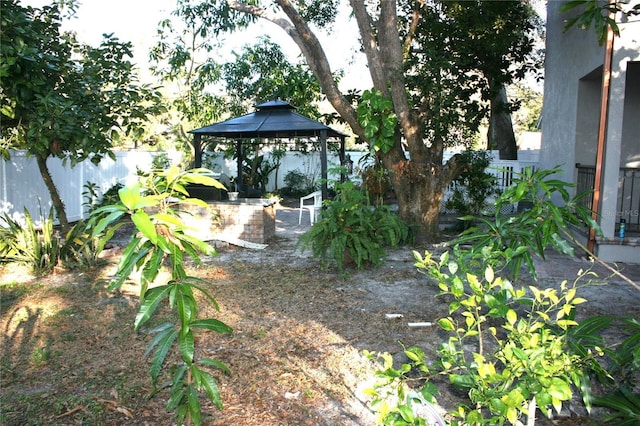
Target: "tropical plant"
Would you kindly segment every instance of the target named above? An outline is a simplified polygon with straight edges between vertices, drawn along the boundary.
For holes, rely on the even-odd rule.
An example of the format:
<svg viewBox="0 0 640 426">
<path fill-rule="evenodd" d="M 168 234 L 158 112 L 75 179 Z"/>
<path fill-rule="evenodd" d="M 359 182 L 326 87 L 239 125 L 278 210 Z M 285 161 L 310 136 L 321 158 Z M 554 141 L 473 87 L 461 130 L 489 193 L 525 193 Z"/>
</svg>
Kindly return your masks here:
<svg viewBox="0 0 640 426">
<path fill-rule="evenodd" d="M 107 243 L 114 235 L 117 229 L 122 223 L 111 227 L 99 233 L 93 234 L 93 221 L 81 220 L 74 224 L 65 236 L 64 240 L 59 240 L 59 260 L 62 266 L 69 269 L 87 269 L 103 264 L 104 260 L 100 257 Z"/>
<path fill-rule="evenodd" d="M 285 186 L 282 190 L 284 195 L 297 196 L 295 197 L 303 196 L 312 192 L 316 190 L 313 184 L 307 175 L 303 173 L 296 169 L 297 170 L 291 170 L 286 174 L 284 178 Z"/>
<path fill-rule="evenodd" d="M 119 288 L 135 269 L 140 271 L 140 307 L 134 323 L 136 330 L 141 329 L 157 312 L 162 303 L 167 303 L 175 316 L 175 321 L 161 324 L 150 329 L 149 333 L 154 335 L 145 354 L 153 353 L 150 369 L 155 394 L 168 387 L 167 410 L 174 412 L 178 424 L 202 424 L 201 405 L 199 401 L 199 392 L 204 392 L 217 408 L 223 408 L 217 381 L 207 368 L 216 368 L 228 374 L 228 368 L 220 361 L 200 356 L 196 349 L 196 332 L 207 331 L 229 334 L 233 330 L 221 321 L 212 318 L 204 319 L 198 317 L 198 293 L 202 294 L 215 309 L 219 310 L 218 303 L 205 287 L 206 282 L 188 274 L 185 268 L 186 256 L 199 263 L 201 254 L 211 255 L 216 253 L 211 246 L 196 237 L 198 230 L 190 229 L 188 215 L 182 208 L 191 205 L 207 208 L 207 204 L 201 200 L 187 198 L 186 184 L 199 184 L 224 188 L 223 184 L 203 174 L 210 172 L 205 169 L 196 169 L 186 172 L 173 167 L 167 170 L 154 171 L 137 183 L 119 189 L 119 203 L 95 210 L 96 219 L 92 235 L 98 235 L 125 215 L 129 215 L 136 227 L 136 231 L 124 251 L 116 273 L 116 278 L 108 288 L 112 290 Z M 167 282 L 156 283 L 161 268 L 167 263 L 171 277 Z M 172 349 L 178 353 L 179 359 L 167 370 L 165 363 L 174 358 L 170 354 Z M 159 383 L 163 370 L 170 376 L 167 382 Z"/>
<path fill-rule="evenodd" d="M 0 219 L 0 262 L 23 264 L 29 266 L 36 276 L 41 276 L 50 273 L 58 263 L 59 250 L 58 243 L 58 234 L 54 227 L 53 207 L 51 208 L 47 217 L 39 225 L 35 222 L 27 209 L 24 210 L 24 222 L 14 219 L 6 213 Z"/>
<path fill-rule="evenodd" d="M 584 192 L 572 197 L 567 190 L 574 185 L 553 178 L 553 175 L 561 172 L 560 166 L 550 170 L 526 168 L 522 173 L 514 173 L 513 184 L 495 199 L 493 216 L 487 217 L 464 216 L 460 219 L 479 222 L 478 226 L 471 227 L 462 233 L 451 245 L 471 245 L 471 249 L 468 253 L 473 259 L 480 250 L 491 254 L 502 253 L 506 254 L 506 264 L 517 279 L 523 262 L 531 275 L 536 278 L 536 272 L 533 260 L 533 254 L 545 259 L 545 250 L 550 247 L 561 253 L 574 256 L 576 251 L 571 243 L 575 240 L 571 234 L 571 228 L 581 229 L 591 227 L 601 234 L 600 227 L 591 216 L 591 211 L 579 202 L 590 193 Z M 526 202 L 529 206 L 517 215 L 506 217 L 501 213 L 502 208 Z M 560 198 L 564 205 L 556 205 L 555 198 Z"/>
<path fill-rule="evenodd" d="M 320 220 L 314 223 L 311 229 L 300 238 L 297 247 L 304 251 L 310 248 L 314 258 L 319 258 L 322 264 L 327 267 L 335 262 L 339 270 L 343 271 L 345 263 L 353 262 L 359 270 L 367 264 L 378 266 L 386 255 L 386 247 L 395 247 L 407 241 L 409 237 L 408 229 L 388 206 L 371 207 L 367 194 L 355 188 L 351 181 L 335 185 L 336 195 L 333 200 L 324 201 Z"/>
<path fill-rule="evenodd" d="M 601 419 L 605 424 L 626 425 L 635 425 L 640 421 L 640 395 L 637 391 L 638 379 L 638 372 L 640 368 L 640 321 L 636 318 L 623 318 L 610 315 L 594 316 L 583 320 L 571 332 L 569 336 L 570 347 L 573 352 L 583 356 L 591 350 L 598 351 L 603 355 L 598 359 L 600 364 L 590 370 L 591 376 L 597 380 L 602 385 L 603 389 L 600 396 L 593 396 L 591 403 L 595 406 L 604 407 L 610 411 Z M 613 340 L 603 337 L 609 335 L 613 329 L 616 335 L 622 334 L 623 338 L 617 338 Z"/>
</svg>

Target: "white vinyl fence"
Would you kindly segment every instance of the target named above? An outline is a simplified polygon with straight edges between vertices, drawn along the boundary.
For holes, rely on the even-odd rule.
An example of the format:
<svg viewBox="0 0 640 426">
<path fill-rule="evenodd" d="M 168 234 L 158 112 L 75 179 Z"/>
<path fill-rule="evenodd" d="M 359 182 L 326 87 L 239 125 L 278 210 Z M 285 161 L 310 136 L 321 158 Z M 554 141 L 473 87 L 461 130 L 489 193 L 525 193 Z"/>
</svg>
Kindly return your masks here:
<svg viewBox="0 0 640 426">
<path fill-rule="evenodd" d="M 68 219 L 74 221 L 86 217 L 83 195 L 87 181 L 97 185 L 97 191 L 99 196 L 117 183 L 128 184 L 135 181 L 138 170 L 149 171 L 154 157 L 163 153 L 157 152 L 146 152 L 128 151 L 116 153 L 116 161 L 106 158 L 97 166 L 88 161 L 78 164 L 74 168 L 64 167 L 59 159 L 48 159 L 48 166 L 66 208 Z M 7 213 L 16 219 L 22 218 L 25 207 L 36 220 L 40 217 L 40 212 L 46 216 L 52 204 L 47 190 L 40 175 L 35 159 L 26 157 L 26 153 L 13 151 L 9 161 L 0 161 L 0 214 Z M 284 187 L 284 178 L 289 171 L 295 170 L 307 176 L 316 182 L 320 179 L 320 154 L 316 152 L 305 154 L 297 152 L 288 152 L 281 160 L 279 169 L 270 176 L 267 191 L 273 191 Z M 537 151 L 519 151 L 519 161 L 494 160 L 491 166 L 493 171 L 498 177 L 498 183 L 500 190 L 512 184 L 513 172 L 520 172 L 527 166 L 537 164 Z M 237 175 L 235 160 L 225 159 L 221 154 L 207 160 L 207 166 L 220 175 L 223 182 L 230 177 Z M 360 159 L 365 156 L 364 152 L 352 151 L 347 153 L 353 162 L 354 174 L 351 179 L 356 179 L 360 166 Z M 330 153 L 328 159 L 329 171 L 339 165 L 338 154 Z M 167 153 L 173 164 L 180 164 L 180 153 Z M 338 179 L 339 175 L 330 173 L 329 179 Z M 492 168 L 506 169 L 511 172 L 496 171 Z M 447 153 L 445 160 L 453 154 Z"/>
<path fill-rule="evenodd" d="M 96 190 L 100 195 L 117 183 L 128 184 L 135 180 L 138 170 L 150 171 L 153 157 L 160 153 L 144 152 L 116 152 L 116 162 L 107 157 L 96 166 L 89 161 L 85 161 L 72 168 L 68 165 L 64 167 L 61 160 L 56 158 L 48 158 L 47 165 L 65 206 L 69 221 L 75 221 L 85 217 L 83 194 L 87 181 L 97 185 Z M 51 198 L 40 174 L 35 158 L 28 158 L 23 151 L 12 151 L 10 161 L 0 161 L 0 214 L 7 213 L 15 219 L 21 219 L 26 208 L 35 220 L 41 217 L 41 212 L 46 218 L 52 205 Z"/>
</svg>

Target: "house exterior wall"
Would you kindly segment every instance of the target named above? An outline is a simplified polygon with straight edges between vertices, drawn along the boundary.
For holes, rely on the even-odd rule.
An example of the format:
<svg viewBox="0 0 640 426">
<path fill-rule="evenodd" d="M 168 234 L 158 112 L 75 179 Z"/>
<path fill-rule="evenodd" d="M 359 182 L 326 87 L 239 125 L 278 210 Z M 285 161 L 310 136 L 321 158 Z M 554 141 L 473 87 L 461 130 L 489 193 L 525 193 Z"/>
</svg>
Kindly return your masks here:
<svg viewBox="0 0 640 426">
<path fill-rule="evenodd" d="M 599 123 L 604 55 L 604 46 L 599 46 L 594 29 L 586 30 L 574 28 L 564 32 L 564 22 L 571 15 L 559 12 L 563 2 L 548 2 L 544 100 L 542 120 L 542 140 L 539 165 L 547 169 L 562 164 L 563 174 L 560 178 L 571 183 L 576 181 L 575 163 L 595 166 Z M 617 227 L 620 217 L 618 210 L 620 173 L 620 167 L 639 167 L 640 159 L 640 103 L 640 19 L 631 17 L 626 23 L 619 22 L 620 36 L 614 38 L 614 42 L 607 122 L 599 221 L 604 234 L 597 247 L 597 254 L 605 260 L 639 262 L 640 252 L 637 239 L 617 240 Z"/>
<path fill-rule="evenodd" d="M 577 161 L 575 146 L 577 140 L 583 140 L 588 136 L 594 138 L 597 133 L 597 112 L 593 123 L 592 114 L 588 114 L 591 118 L 579 118 L 578 110 L 596 99 L 599 103 L 600 95 L 599 90 L 580 90 L 580 85 L 591 85 L 588 78 L 581 81 L 581 78 L 596 74 L 603 63 L 604 48 L 598 44 L 595 32 L 574 29 L 564 32 L 564 17 L 559 10 L 563 2 L 547 2 L 547 22 L 545 68 L 544 100 L 542 116 L 542 141 L 539 161 L 542 168 L 552 168 L 561 164 L 564 173 L 557 178 L 567 181 L 574 182 L 574 166 L 576 162 L 583 162 L 587 158 L 583 156 Z M 591 163 L 595 162 L 595 147 Z M 601 87 L 596 77 L 597 87 Z M 580 134 L 575 131 L 581 129 Z"/>
</svg>

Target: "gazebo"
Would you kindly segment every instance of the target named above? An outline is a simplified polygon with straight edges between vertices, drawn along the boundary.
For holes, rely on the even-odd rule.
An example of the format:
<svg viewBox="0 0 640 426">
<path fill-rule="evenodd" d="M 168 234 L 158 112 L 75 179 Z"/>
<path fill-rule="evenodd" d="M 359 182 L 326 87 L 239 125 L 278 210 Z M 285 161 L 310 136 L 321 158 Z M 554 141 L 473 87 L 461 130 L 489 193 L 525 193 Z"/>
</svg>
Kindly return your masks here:
<svg viewBox="0 0 640 426">
<path fill-rule="evenodd" d="M 195 167 L 201 167 L 203 149 L 207 143 L 203 140 L 202 136 L 219 137 L 235 140 L 237 159 L 238 174 L 236 182 L 240 185 L 242 184 L 242 148 L 243 140 L 250 139 L 280 139 L 304 137 L 317 137 L 320 143 L 322 187 L 323 198 L 327 198 L 327 138 L 339 139 L 340 143 L 339 156 L 341 164 L 345 162 L 345 141 L 346 135 L 331 128 L 319 122 L 298 114 L 292 104 L 279 100 L 275 100 L 256 105 L 256 111 L 245 115 L 233 118 L 197 129 L 188 132 L 193 134 L 194 160 Z"/>
</svg>

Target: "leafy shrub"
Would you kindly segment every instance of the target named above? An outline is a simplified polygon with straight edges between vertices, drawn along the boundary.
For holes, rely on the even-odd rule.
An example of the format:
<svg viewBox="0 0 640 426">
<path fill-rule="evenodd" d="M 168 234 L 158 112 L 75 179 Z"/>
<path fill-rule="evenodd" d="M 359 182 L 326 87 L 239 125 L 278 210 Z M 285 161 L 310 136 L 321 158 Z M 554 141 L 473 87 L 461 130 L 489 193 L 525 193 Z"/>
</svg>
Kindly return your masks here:
<svg viewBox="0 0 640 426">
<path fill-rule="evenodd" d="M 529 424 L 534 424 L 537 407 L 546 415 L 560 410 L 563 402 L 570 399 L 575 388 L 579 390 L 588 409 L 594 404 L 610 408 L 613 412 L 604 420 L 621 424 L 637 424 L 640 414 L 640 396 L 633 393 L 640 360 L 640 323 L 635 319 L 614 319 L 610 317 L 595 317 L 576 322 L 576 307 L 587 301 L 577 296 L 578 284 L 590 272 L 581 272 L 572 285 L 563 282 L 558 290 L 551 288 L 542 290 L 535 286 L 516 289 L 509 280 L 496 276 L 495 271 L 508 267 L 515 277 L 526 264 L 534 278 L 533 253 L 542 257 L 547 246 L 566 254 L 573 254 L 571 226 L 593 226 L 598 234 L 601 230 L 577 201 L 585 194 L 570 198 L 566 183 L 548 178 L 558 169 L 525 172 L 515 185 L 499 197 L 497 205 L 527 200 L 533 204 L 530 209 L 506 220 L 501 217 L 497 208 L 494 220 L 481 219 L 482 226 L 466 232 L 456 241 L 454 247 L 436 262 L 427 251 L 424 256 L 414 252 L 418 268 L 436 280 L 443 295 L 449 299 L 449 315 L 438 320 L 439 327 L 450 335 L 448 340 L 442 343 L 438 352 L 439 360 L 435 365 L 428 365 L 423 351 L 415 347 L 404 350 L 410 361 L 396 370 L 386 361 L 387 353 L 369 357 L 384 360 L 377 374 L 385 380 L 370 390 L 384 425 L 425 424 L 425 419 L 436 420 L 416 414 L 415 406 L 423 401 L 434 402 L 437 390 L 430 380 L 436 375 L 446 374 L 453 384 L 466 390 L 471 404 L 462 404 L 450 414 L 456 424 L 520 424 L 520 417 L 527 416 Z M 631 332 L 622 343 L 607 343 L 600 333 L 608 327 L 621 327 L 623 323 Z M 613 387 L 608 395 L 596 399 L 591 393 L 591 375 Z M 423 383 L 417 391 L 408 392 L 406 382 L 419 380 Z M 558 207 L 551 202 L 551 195 L 558 193 L 566 205 Z M 473 244 L 470 248 L 461 248 L 463 244 Z"/>
<path fill-rule="evenodd" d="M 41 276 L 50 273 L 58 263 L 58 235 L 54 228 L 54 220 L 53 209 L 50 209 L 48 217 L 44 219 L 38 228 L 29 211 L 25 208 L 24 213 L 25 220 L 24 225 L 13 219 L 6 213 L 0 218 L 0 223 L 5 222 L 0 228 L 0 262 L 9 263 L 17 263 L 29 266 L 36 276 Z"/>
<path fill-rule="evenodd" d="M 471 265 L 471 261 L 480 258 L 475 255 L 482 251 L 491 255 L 503 255 L 507 266 L 516 279 L 523 264 L 535 279 L 536 273 L 533 261 L 534 254 L 544 259 L 546 249 L 550 247 L 563 254 L 574 256 L 575 251 L 571 243 L 574 239 L 570 232 L 572 228 L 593 227 L 598 234 L 602 234 L 599 226 L 591 216 L 591 211 L 579 202 L 590 193 L 586 192 L 570 197 L 568 189 L 574 185 L 552 178 L 553 174 L 561 172 L 560 167 L 549 170 L 541 169 L 535 171 L 528 167 L 523 173 L 518 173 L 514 179 L 514 184 L 497 197 L 495 204 L 495 212 L 493 217 L 479 217 L 469 216 L 461 218 L 479 223 L 463 232 L 460 237 L 453 241 L 452 245 L 471 245 L 471 249 L 466 252 L 470 259 L 463 265 Z M 500 212 L 501 207 L 527 201 L 532 206 L 514 216 L 504 218 Z M 558 206 L 552 200 L 559 195 L 564 205 Z M 472 267 L 480 267 L 477 263 Z M 485 255 L 483 260 L 488 261 Z"/>
<path fill-rule="evenodd" d="M 344 264 L 352 261 L 359 270 L 367 264 L 379 266 L 386 255 L 385 247 L 395 247 L 407 241 L 409 236 L 408 229 L 400 220 L 387 206 L 372 207 L 366 194 L 355 188 L 351 181 L 336 185 L 336 195 L 334 199 L 324 201 L 320 220 L 315 223 L 310 230 L 301 237 L 297 245 L 303 251 L 310 248 L 314 258 L 319 258 L 324 266 L 328 266 L 335 262 L 339 270 L 343 272 Z"/>
<path fill-rule="evenodd" d="M 116 203 L 118 202 L 118 192 L 124 185 L 120 183 L 117 183 L 112 186 L 99 197 L 98 187 L 95 183 L 87 181 L 84 186 L 83 197 L 84 198 L 83 205 L 87 211 L 91 212 L 100 207 Z"/>
<path fill-rule="evenodd" d="M 201 254 L 210 255 L 215 253 L 213 248 L 193 235 L 182 210 L 183 206 L 194 205 L 206 208 L 207 204 L 203 201 L 189 198 L 185 185 L 198 184 L 225 188 L 222 184 L 204 174 L 210 171 L 203 169 L 195 169 L 188 172 L 180 172 L 175 166 L 167 170 L 155 171 L 140 178 L 141 182 L 122 188 L 119 192 L 119 203 L 95 210 L 94 215 L 98 218 L 93 229 L 94 238 L 116 223 L 125 215 L 129 215 L 137 228 L 122 255 L 114 281 L 110 285 L 111 290 L 119 288 L 135 269 L 140 271 L 140 294 L 141 304 L 134 323 L 136 330 L 145 325 L 163 303 L 168 304 L 175 316 L 175 322 L 167 322 L 148 331 L 154 335 L 147 350 L 147 355 L 153 352 L 150 371 L 155 393 L 165 388 L 170 389 L 166 409 L 175 413 L 178 425 L 185 423 L 200 425 L 202 421 L 199 393 L 204 392 L 217 408 L 222 409 L 222 402 L 216 380 L 207 369 L 215 368 L 228 373 L 228 368 L 219 361 L 204 357 L 196 350 L 196 332 L 209 331 L 228 334 L 233 330 L 221 321 L 211 318 L 199 319 L 196 292 L 201 294 L 219 311 L 219 305 L 205 287 L 205 282 L 199 278 L 188 275 L 185 269 L 185 255 L 198 263 Z M 165 374 L 170 375 L 166 383 L 160 383 L 166 360 L 173 359 L 170 355 L 172 348 L 177 354 L 176 361 Z M 164 264 L 168 265 L 172 278 L 165 283 L 157 283 L 151 288 Z"/>
<path fill-rule="evenodd" d="M 496 184 L 495 177 L 486 171 L 491 163 L 491 156 L 489 152 L 485 151 L 465 151 L 460 154 L 461 160 L 464 165 L 462 172 L 452 181 L 453 187 L 453 191 L 450 197 L 445 203 L 445 209 L 454 211 L 460 215 L 478 215 L 482 212 L 486 205 L 488 198 L 496 194 Z M 462 222 L 466 225 L 469 222 Z"/>
<path fill-rule="evenodd" d="M 94 235 L 93 228 L 96 220 L 80 220 L 67 233 L 64 240 L 60 242 L 59 259 L 60 263 L 66 268 L 71 269 L 86 269 L 104 264 L 99 255 L 102 253 L 107 243 L 113 236 L 116 230 L 122 223 L 117 226 L 112 227 Z"/>
<path fill-rule="evenodd" d="M 285 175 L 284 179 L 285 187 L 281 191 L 284 195 L 296 197 L 304 196 L 316 190 L 308 176 L 297 170 L 291 170 Z"/>
</svg>

